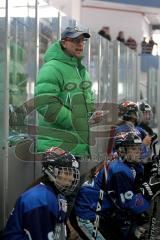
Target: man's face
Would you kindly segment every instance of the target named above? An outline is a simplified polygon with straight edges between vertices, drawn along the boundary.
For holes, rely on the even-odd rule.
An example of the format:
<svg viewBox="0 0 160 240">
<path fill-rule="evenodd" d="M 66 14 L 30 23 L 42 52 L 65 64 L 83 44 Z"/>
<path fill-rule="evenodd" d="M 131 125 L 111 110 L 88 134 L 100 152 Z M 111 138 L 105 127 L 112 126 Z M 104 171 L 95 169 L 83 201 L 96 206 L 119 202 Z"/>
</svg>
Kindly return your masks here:
<svg viewBox="0 0 160 240">
<path fill-rule="evenodd" d="M 62 43 L 66 53 L 67 54 L 70 56 L 74 57 L 81 58 L 83 54 L 84 47 L 86 40 L 83 35 L 80 35 L 79 37 L 72 39 L 74 38 L 64 38 L 66 39 L 62 40 Z"/>
</svg>

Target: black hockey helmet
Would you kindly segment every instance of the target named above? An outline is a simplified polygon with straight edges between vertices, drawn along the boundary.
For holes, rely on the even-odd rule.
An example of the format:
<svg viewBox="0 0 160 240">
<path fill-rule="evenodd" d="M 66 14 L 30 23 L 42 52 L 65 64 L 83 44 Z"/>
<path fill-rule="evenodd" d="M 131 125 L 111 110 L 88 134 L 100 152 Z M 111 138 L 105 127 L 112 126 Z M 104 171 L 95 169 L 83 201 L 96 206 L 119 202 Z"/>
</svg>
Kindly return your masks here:
<svg viewBox="0 0 160 240">
<path fill-rule="evenodd" d="M 141 139 L 136 133 L 132 132 L 120 132 L 122 133 L 118 133 L 115 137 L 115 149 L 119 155 L 120 157 L 121 155 L 122 159 L 132 162 L 136 162 L 141 160 L 140 154 L 141 150 L 142 141 Z M 132 149 L 132 154 L 129 153 L 129 149 Z M 137 150 L 138 148 L 138 152 Z"/>
<path fill-rule="evenodd" d="M 149 123 L 151 120 L 153 116 L 153 114 L 151 106 L 147 103 L 142 101 L 143 102 L 137 102 L 138 107 L 140 114 L 140 122 L 145 121 L 143 122 Z"/>
<path fill-rule="evenodd" d="M 48 176 L 50 181 L 54 183 L 55 187 L 61 192 L 65 194 L 70 194 L 74 191 L 78 184 L 80 179 L 79 164 L 75 158 L 71 153 L 68 153 L 61 149 L 57 147 L 53 147 L 49 149 L 43 154 L 42 161 L 42 171 Z M 66 179 L 64 177 L 65 175 Z"/>
<path fill-rule="evenodd" d="M 142 140 L 141 139 L 136 133 L 132 132 L 120 132 L 122 133 L 118 133 L 115 137 L 115 149 L 117 150 L 121 147 L 126 147 L 136 145 L 140 145 L 142 144 Z"/>
<path fill-rule="evenodd" d="M 139 117 L 138 112 L 138 107 L 136 103 L 131 101 L 125 101 L 119 104 L 119 114 L 118 112 L 119 118 L 120 116 L 123 120 L 127 121 L 131 121 L 134 120 L 132 121 L 137 122 Z"/>
</svg>

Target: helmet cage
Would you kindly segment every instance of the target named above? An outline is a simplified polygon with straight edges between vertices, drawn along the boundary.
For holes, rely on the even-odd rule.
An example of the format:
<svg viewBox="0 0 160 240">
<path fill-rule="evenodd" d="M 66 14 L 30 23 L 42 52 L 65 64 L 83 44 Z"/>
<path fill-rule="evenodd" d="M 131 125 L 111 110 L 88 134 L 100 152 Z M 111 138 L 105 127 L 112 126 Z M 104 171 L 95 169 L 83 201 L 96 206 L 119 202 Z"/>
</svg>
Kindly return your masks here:
<svg viewBox="0 0 160 240">
<path fill-rule="evenodd" d="M 78 162 L 72 154 L 68 153 L 61 149 L 56 147 L 52 147 L 52 148 L 46 151 L 43 156 L 42 161 L 43 159 L 42 166 L 42 172 L 43 172 L 48 176 L 50 181 L 54 183 L 55 187 L 61 192 L 65 194 L 69 194 L 73 192 L 78 184 L 80 179 L 79 164 Z M 62 176 L 63 176 L 65 175 L 64 182 Z M 62 180 L 60 182 L 60 178 L 61 176 Z M 65 181 L 66 178 L 66 183 Z"/>
<path fill-rule="evenodd" d="M 152 120 L 153 116 L 153 114 L 151 106 L 147 103 L 143 102 L 139 102 L 138 105 L 140 118 L 140 122 L 144 122 L 148 123 Z"/>
<path fill-rule="evenodd" d="M 80 173 L 78 169 L 69 167 L 52 167 L 50 164 L 47 168 L 47 169 L 44 170 L 45 174 L 47 174 L 51 182 L 54 182 L 55 187 L 61 192 L 66 195 L 70 195 L 75 190 L 79 183 L 80 177 Z M 70 181 L 70 184 L 66 184 L 66 182 L 62 183 L 61 184 L 58 180 L 58 177 L 64 176 L 64 174 L 68 176 L 68 177 L 70 176 L 74 178 L 72 179 L 74 180 Z"/>
</svg>

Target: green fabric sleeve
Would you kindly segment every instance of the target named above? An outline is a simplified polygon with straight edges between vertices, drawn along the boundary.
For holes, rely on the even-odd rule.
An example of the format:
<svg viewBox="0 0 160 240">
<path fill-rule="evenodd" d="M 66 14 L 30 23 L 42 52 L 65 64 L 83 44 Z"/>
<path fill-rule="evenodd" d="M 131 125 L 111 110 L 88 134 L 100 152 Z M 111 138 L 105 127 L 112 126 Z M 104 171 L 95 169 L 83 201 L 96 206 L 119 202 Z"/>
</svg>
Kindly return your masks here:
<svg viewBox="0 0 160 240">
<path fill-rule="evenodd" d="M 39 113 L 44 116 L 44 120 L 48 122 L 52 122 L 61 126 L 64 128 L 68 128 L 72 127 L 72 125 L 71 110 L 65 106 L 63 102 L 60 98 L 59 96 L 62 90 L 63 83 L 63 79 L 61 75 L 57 70 L 52 67 L 54 66 L 45 65 L 47 66 L 43 66 L 39 73 L 36 84 L 35 89 L 35 102 L 36 108 Z"/>
</svg>

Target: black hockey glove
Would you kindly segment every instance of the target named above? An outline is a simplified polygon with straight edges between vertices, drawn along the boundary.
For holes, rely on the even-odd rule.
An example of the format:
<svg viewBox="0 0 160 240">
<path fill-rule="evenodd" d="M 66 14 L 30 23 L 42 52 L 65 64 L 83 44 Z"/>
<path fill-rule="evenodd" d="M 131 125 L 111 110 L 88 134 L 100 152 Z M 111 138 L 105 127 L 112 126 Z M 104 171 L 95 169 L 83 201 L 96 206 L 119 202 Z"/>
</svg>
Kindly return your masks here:
<svg viewBox="0 0 160 240">
<path fill-rule="evenodd" d="M 153 163 L 151 168 L 151 172 L 150 170 L 152 177 L 154 175 L 158 175 L 158 164 L 157 163 Z"/>
<path fill-rule="evenodd" d="M 134 238 L 132 239 L 139 240 L 144 240 L 145 238 L 145 234 L 147 230 L 142 226 L 137 226 L 139 227 L 135 228 L 134 234 Z"/>
<path fill-rule="evenodd" d="M 151 200 L 155 198 L 159 193 L 160 195 L 160 178 L 159 180 L 156 176 L 152 176 L 152 178 L 151 176 L 148 182 L 144 182 L 141 187 L 141 190 L 145 198 L 146 196 L 146 199 Z"/>
<path fill-rule="evenodd" d="M 156 175 L 160 176 L 160 160 L 158 155 L 154 155 L 152 156 L 152 160 L 153 164 L 152 162 L 151 173 L 152 175 Z"/>
</svg>

